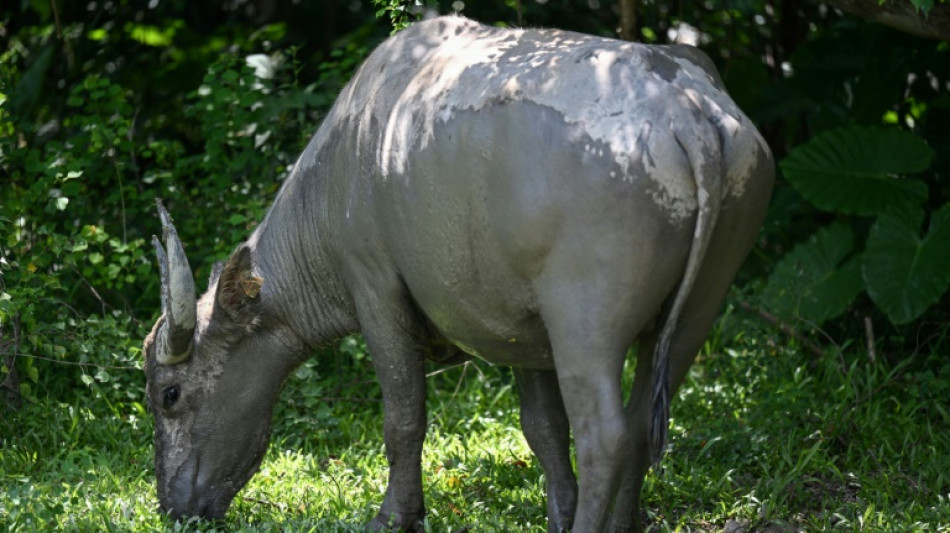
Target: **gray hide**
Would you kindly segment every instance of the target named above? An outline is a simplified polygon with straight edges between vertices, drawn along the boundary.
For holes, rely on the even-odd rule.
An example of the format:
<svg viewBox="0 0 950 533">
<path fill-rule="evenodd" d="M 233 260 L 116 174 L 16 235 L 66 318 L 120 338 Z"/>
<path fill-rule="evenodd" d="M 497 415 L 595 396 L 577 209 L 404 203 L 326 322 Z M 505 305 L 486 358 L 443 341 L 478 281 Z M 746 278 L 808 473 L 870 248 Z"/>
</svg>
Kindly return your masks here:
<svg viewBox="0 0 950 533">
<path fill-rule="evenodd" d="M 426 424 L 424 363 L 427 358 L 454 364 L 470 356 L 513 367 L 520 392 L 522 430 L 546 472 L 549 531 L 637 531 L 640 486 L 647 468 L 661 454 L 668 422 L 668 401 L 704 340 L 736 272 L 758 233 L 772 185 L 774 165 L 766 144 L 726 93 L 709 59 L 690 47 L 654 47 L 554 30 L 512 30 L 487 27 L 455 16 L 418 23 L 382 44 L 359 69 L 300 158 L 263 222 L 212 280 L 210 290 L 196 302 L 189 267 L 169 217 L 160 206 L 168 255 L 160 250 L 164 313 L 145 343 L 149 402 L 155 417 L 156 471 L 161 508 L 175 516 L 220 517 L 259 465 L 267 445 L 272 408 L 284 378 L 315 348 L 358 330 L 364 334 L 383 390 L 389 487 L 371 529 L 419 529 L 424 513 L 420 458 Z M 625 405 L 619 381 L 626 351 L 639 341 L 636 379 Z M 578 484 L 569 456 L 570 428 L 576 441 Z"/>
</svg>

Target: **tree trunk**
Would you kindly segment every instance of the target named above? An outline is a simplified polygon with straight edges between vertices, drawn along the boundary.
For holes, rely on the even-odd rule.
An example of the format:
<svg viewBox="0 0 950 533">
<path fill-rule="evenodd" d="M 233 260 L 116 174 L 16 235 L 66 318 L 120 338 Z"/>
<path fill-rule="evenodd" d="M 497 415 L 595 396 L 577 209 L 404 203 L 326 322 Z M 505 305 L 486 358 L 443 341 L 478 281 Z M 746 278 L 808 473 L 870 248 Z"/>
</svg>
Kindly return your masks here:
<svg viewBox="0 0 950 533">
<path fill-rule="evenodd" d="M 621 12 L 620 23 L 620 37 L 625 40 L 632 41 L 637 41 L 636 18 L 636 0 L 620 0 L 620 8 Z"/>
<path fill-rule="evenodd" d="M 823 0 L 829 5 L 851 14 L 856 15 L 869 21 L 884 24 L 917 36 L 939 40 L 950 41 L 950 4 L 936 4 L 927 16 L 917 11 L 908 0 L 886 0 L 883 4 L 879 4 L 878 0 Z"/>
</svg>

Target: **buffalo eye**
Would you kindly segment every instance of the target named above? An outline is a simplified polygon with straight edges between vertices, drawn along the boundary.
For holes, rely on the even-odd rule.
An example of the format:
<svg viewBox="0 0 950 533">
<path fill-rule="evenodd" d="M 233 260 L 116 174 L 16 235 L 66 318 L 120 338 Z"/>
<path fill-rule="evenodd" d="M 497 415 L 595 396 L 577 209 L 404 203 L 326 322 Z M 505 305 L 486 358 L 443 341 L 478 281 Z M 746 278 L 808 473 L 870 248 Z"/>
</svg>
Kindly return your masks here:
<svg viewBox="0 0 950 533">
<path fill-rule="evenodd" d="M 163 400 L 163 407 L 167 409 L 174 405 L 174 404 L 179 398 L 180 394 L 180 390 L 179 386 L 175 385 L 164 388 L 163 393 L 162 392 Z"/>
</svg>

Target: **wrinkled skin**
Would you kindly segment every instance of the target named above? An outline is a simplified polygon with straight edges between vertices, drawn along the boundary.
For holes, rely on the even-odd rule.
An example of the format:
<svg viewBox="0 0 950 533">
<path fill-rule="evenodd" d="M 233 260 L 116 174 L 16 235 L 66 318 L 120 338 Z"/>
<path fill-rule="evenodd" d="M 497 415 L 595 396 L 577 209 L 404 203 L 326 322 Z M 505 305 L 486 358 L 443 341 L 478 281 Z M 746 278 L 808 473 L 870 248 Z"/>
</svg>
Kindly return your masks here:
<svg viewBox="0 0 950 533">
<path fill-rule="evenodd" d="M 350 82 L 301 157 L 261 225 L 213 277 L 208 292 L 196 302 L 191 271 L 169 216 L 160 205 L 166 250 L 155 244 L 162 270 L 163 315 L 145 342 L 148 400 L 155 417 L 156 472 L 161 509 L 175 516 L 222 517 L 234 496 L 256 470 L 266 449 L 272 408 L 284 378 L 315 348 L 358 330 L 364 334 L 382 387 L 389 486 L 371 530 L 417 530 L 425 514 L 420 459 L 425 431 L 425 359 L 454 364 L 473 356 L 514 368 L 520 394 L 522 430 L 546 473 L 549 531 L 639 531 L 639 494 L 644 474 L 663 449 L 669 400 L 702 344 L 736 272 L 758 233 L 772 185 L 774 166 L 766 144 L 728 96 L 707 57 L 689 47 L 652 47 L 551 30 L 505 30 L 485 27 L 459 17 L 444 17 L 415 25 L 379 46 Z M 619 383 L 627 347 L 639 342 L 636 381 L 625 399 Z M 579 478 L 575 478 L 568 452 L 573 431 Z"/>
</svg>

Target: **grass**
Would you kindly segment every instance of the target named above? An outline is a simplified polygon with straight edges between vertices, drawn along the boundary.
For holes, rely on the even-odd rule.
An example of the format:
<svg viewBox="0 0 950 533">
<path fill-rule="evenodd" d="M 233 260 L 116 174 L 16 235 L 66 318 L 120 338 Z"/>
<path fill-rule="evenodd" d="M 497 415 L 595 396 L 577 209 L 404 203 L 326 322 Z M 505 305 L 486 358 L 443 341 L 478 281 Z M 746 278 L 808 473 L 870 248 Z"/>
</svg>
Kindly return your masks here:
<svg viewBox="0 0 950 533">
<path fill-rule="evenodd" d="M 721 335 L 732 340 L 708 345 L 674 403 L 670 449 L 659 468 L 648 476 L 644 489 L 644 520 L 656 531 L 859 531 L 950 531 L 950 359 L 940 352 L 871 364 L 858 348 L 846 348 L 821 360 L 779 342 L 767 332 Z M 356 531 L 373 516 L 386 484 L 378 387 L 359 346 L 351 342 L 342 352 L 357 353 L 355 361 L 339 353 L 307 364 L 289 380 L 276 414 L 273 440 L 260 472 L 236 498 L 224 523 L 175 523 L 156 513 L 150 419 L 141 404 L 112 388 L 83 389 L 69 400 L 29 403 L 17 412 L 3 411 L 0 428 L 0 530 L 119 531 Z M 430 377 L 430 424 L 424 459 L 428 531 L 545 531 L 543 475 L 518 429 L 517 402 L 509 370 L 479 364 L 445 370 Z M 127 376 L 128 388 L 141 387 L 141 376 Z"/>
</svg>

